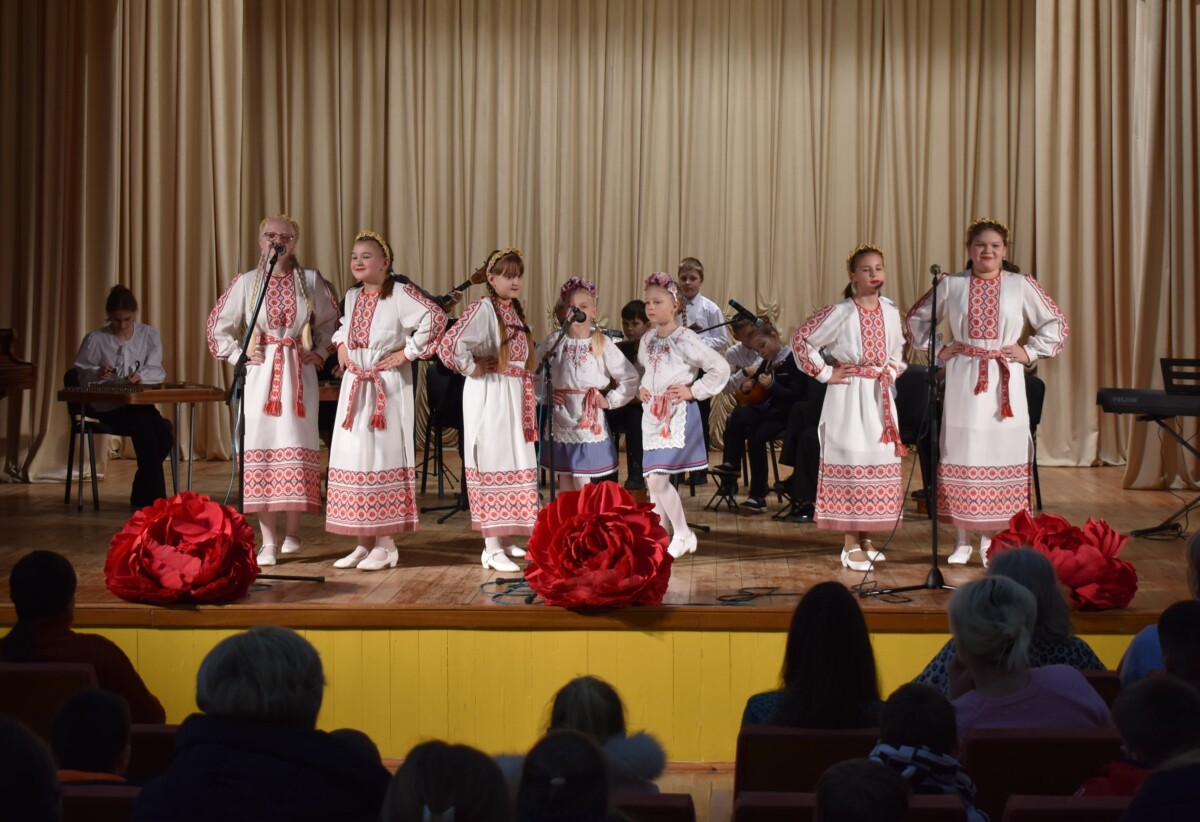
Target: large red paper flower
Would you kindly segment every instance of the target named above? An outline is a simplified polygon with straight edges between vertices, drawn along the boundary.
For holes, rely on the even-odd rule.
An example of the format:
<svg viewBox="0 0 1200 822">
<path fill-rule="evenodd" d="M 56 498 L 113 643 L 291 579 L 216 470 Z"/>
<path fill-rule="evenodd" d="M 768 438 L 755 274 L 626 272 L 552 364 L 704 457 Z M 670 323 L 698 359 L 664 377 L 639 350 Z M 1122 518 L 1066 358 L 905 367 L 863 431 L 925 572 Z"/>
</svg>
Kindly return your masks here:
<svg viewBox="0 0 1200 822">
<path fill-rule="evenodd" d="M 636 604 L 660 605 L 668 585 L 672 558 L 666 550 L 670 540 L 651 504 L 639 503 L 616 483 L 609 481 L 562 493 L 540 512 L 527 548 L 529 563 L 524 575 L 530 586 L 550 604 L 566 607 L 619 607 Z"/>
<path fill-rule="evenodd" d="M 1116 557 L 1129 539 L 1113 529 L 1103 520 L 1089 519 L 1083 528 L 1076 527 L 1060 516 L 1045 513 L 1034 519 L 1026 510 L 1010 519 L 1009 528 L 994 537 L 988 555 L 992 557 L 1005 550 L 1028 546 L 1046 555 L 1054 567 L 1059 581 L 1069 589 L 1072 607 L 1081 610 L 1099 610 L 1126 607 L 1137 591 L 1137 574 L 1132 564 Z"/>
<path fill-rule="evenodd" d="M 161 499 L 135 513 L 112 539 L 105 565 L 106 586 L 116 596 L 130 601 L 157 604 L 185 602 L 200 603 L 224 603 L 243 598 L 259 573 L 254 553 L 255 533 L 243 516 L 232 508 L 215 502 L 205 495 L 188 491 L 167 499 Z"/>
</svg>

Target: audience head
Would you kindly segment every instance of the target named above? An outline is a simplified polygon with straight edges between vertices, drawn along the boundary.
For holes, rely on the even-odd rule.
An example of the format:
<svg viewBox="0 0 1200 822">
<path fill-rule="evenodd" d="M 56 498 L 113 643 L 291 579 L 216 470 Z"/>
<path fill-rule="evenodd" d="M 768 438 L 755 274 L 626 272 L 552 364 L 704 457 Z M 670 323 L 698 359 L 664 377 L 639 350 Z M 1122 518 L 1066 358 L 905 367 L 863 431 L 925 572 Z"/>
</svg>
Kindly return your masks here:
<svg viewBox="0 0 1200 822">
<path fill-rule="evenodd" d="M 124 775 L 129 762 L 131 730 L 130 708 L 127 699 L 117 694 L 94 687 L 82 690 L 64 700 L 55 714 L 52 727 L 51 745 L 59 769 Z"/>
<path fill-rule="evenodd" d="M 222 640 L 202 661 L 197 677 L 197 704 L 204 713 L 235 718 L 253 720 L 284 726 L 314 728 L 322 700 L 325 682 L 320 657 L 312 645 L 291 629 L 273 626 L 259 626 Z"/>
<path fill-rule="evenodd" d="M 591 676 L 583 676 L 572 680 L 560 689 L 556 695 L 552 706 L 549 730 L 569 729 L 584 733 L 601 745 L 614 736 L 623 736 L 626 732 L 624 709 L 620 696 L 610 684 L 599 678 Z"/>
<path fill-rule="evenodd" d="M 1174 756 L 1200 747 L 1200 690 L 1172 676 L 1151 676 L 1130 684 L 1121 690 L 1113 704 L 1112 715 L 1128 755 L 1143 765 L 1157 767 Z"/>
<path fill-rule="evenodd" d="M 492 758 L 473 748 L 463 745 L 451 745 L 441 741 L 430 741 L 418 745 L 411 750 L 392 780 L 384 800 L 380 822 L 512 822 L 512 805 L 507 785 L 498 765 Z"/>
<path fill-rule="evenodd" d="M 976 666 L 1010 672 L 1029 668 L 1029 648 L 1036 621 L 1036 600 L 1029 590 L 1006 576 L 989 575 L 961 587 L 951 598 L 948 611 L 950 627 L 956 643 L 958 655 L 968 667 Z"/>
<path fill-rule="evenodd" d="M 345 744 L 355 749 L 368 761 L 382 764 L 382 756 L 374 740 L 367 734 L 359 730 L 351 728 L 341 728 L 330 731 L 329 735 L 340 740 Z"/>
<path fill-rule="evenodd" d="M 4 818 L 29 822 L 55 822 L 61 818 L 61 800 L 55 765 L 49 749 L 40 739 L 21 723 L 8 717 L 0 717 L 0 797 Z"/>
<path fill-rule="evenodd" d="M 1193 599 L 1174 603 L 1162 612 L 1158 622 L 1158 631 L 1166 672 L 1200 688 L 1200 600 Z"/>
<path fill-rule="evenodd" d="M 851 759 L 832 765 L 817 781 L 814 819 L 818 822 L 900 822 L 907 817 L 910 787 L 907 782 L 899 773 L 880 763 L 867 759 Z"/>
<path fill-rule="evenodd" d="M 865 620 L 856 600 L 840 582 L 824 582 L 815 586 L 804 595 L 793 614 L 788 634 L 782 671 L 783 695 L 772 723 L 776 724 L 816 728 L 863 727 L 866 707 L 879 699 L 876 665 Z"/>
<path fill-rule="evenodd" d="M 880 741 L 893 747 L 910 746 L 916 748 L 924 747 L 935 753 L 943 755 L 955 755 L 958 743 L 958 729 L 955 709 L 946 696 L 933 687 L 918 683 L 907 683 L 896 690 L 884 704 L 880 717 Z"/>
<path fill-rule="evenodd" d="M 1035 632 L 1058 639 L 1064 639 L 1074 634 L 1069 607 L 1060 587 L 1055 569 L 1045 555 L 1031 548 L 1020 548 L 1003 551 L 990 558 L 988 574 L 1003 576 L 1016 581 L 1035 596 L 1037 612 Z"/>
<path fill-rule="evenodd" d="M 516 802 L 516 817 L 522 822 L 538 822 L 542 820 L 596 820 L 605 818 L 608 814 L 609 792 L 607 765 L 604 755 L 596 743 L 586 735 L 574 730 L 556 730 L 548 733 L 529 752 L 524 761 Z"/>
<path fill-rule="evenodd" d="M 65 616 L 69 619 L 73 611 L 77 580 L 73 567 L 65 557 L 52 551 L 36 550 L 19 559 L 10 573 L 9 594 L 16 612 L 16 623 L 3 642 L 3 660 L 13 662 L 30 661 L 32 657 L 32 622 L 42 619 Z"/>
<path fill-rule="evenodd" d="M 1185 556 L 1187 568 L 1187 580 L 1190 593 L 1193 598 L 1200 598 L 1200 530 L 1197 530 L 1185 544 Z"/>
<path fill-rule="evenodd" d="M 646 312 L 645 300 L 635 299 L 625 304 L 621 311 L 622 329 L 625 340 L 639 340 L 646 332 L 649 322 Z"/>
</svg>

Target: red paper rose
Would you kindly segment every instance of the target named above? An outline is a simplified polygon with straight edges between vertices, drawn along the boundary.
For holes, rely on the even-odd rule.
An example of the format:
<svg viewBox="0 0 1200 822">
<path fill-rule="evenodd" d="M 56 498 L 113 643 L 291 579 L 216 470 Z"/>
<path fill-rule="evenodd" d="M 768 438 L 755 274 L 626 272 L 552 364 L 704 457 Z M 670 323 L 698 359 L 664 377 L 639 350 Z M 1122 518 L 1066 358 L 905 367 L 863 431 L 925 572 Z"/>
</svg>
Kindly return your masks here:
<svg viewBox="0 0 1200 822">
<path fill-rule="evenodd" d="M 130 601 L 157 604 L 184 602 L 203 603 L 224 603 L 243 598 L 259 573 L 254 553 L 255 533 L 243 516 L 232 508 L 215 502 L 207 496 L 189 491 L 155 503 L 136 512 L 112 539 L 105 565 L 106 586 L 114 595 Z"/>
<path fill-rule="evenodd" d="M 1046 555 L 1054 567 L 1059 581 L 1069 589 L 1072 607 L 1081 610 L 1099 610 L 1126 607 L 1137 591 L 1137 574 L 1132 564 L 1116 558 L 1129 539 L 1113 529 L 1103 520 L 1089 519 L 1082 529 L 1072 525 L 1064 518 L 1051 514 L 1043 514 L 1035 519 L 1024 511 L 1011 518 L 1008 529 L 994 536 L 989 553 L 990 557 L 1009 549 L 1028 546 Z"/>
<path fill-rule="evenodd" d="M 672 558 L 666 550 L 670 540 L 651 504 L 639 503 L 616 483 L 609 481 L 562 493 L 540 512 L 527 548 L 529 563 L 524 575 L 530 586 L 550 604 L 566 607 L 620 607 L 635 604 L 660 605 L 669 583 Z"/>
</svg>

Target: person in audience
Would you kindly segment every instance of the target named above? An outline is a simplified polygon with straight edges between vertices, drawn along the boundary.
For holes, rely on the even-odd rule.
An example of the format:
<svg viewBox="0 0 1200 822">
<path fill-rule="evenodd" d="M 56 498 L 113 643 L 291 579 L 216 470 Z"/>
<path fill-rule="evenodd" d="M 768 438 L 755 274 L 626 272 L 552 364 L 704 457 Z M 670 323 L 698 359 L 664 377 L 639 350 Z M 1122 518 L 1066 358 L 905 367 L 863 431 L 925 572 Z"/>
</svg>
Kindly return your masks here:
<svg viewBox="0 0 1200 822">
<path fill-rule="evenodd" d="M 1010 578 L 995 573 L 961 587 L 949 601 L 949 623 L 957 647 L 955 660 L 949 671 L 949 695 L 956 709 L 960 735 L 964 736 L 973 728 L 1050 728 L 1059 729 L 1105 727 L 1112 725 L 1108 706 L 1081 673 L 1068 665 L 1055 664 L 1031 669 L 1028 656 L 1037 618 L 1035 594 Z"/>
<path fill-rule="evenodd" d="M 61 794 L 51 753 L 43 741 L 21 723 L 9 717 L 0 716 L 0 818 L 30 822 L 58 822 L 61 818 Z"/>
<path fill-rule="evenodd" d="M 77 633 L 69 629 L 73 621 L 77 580 L 70 560 L 52 551 L 36 550 L 22 557 L 13 567 L 9 580 L 9 594 L 16 610 L 17 622 L 0 644 L 0 662 L 67 662 L 92 664 L 98 685 L 125 698 L 129 704 L 132 721 L 142 723 L 165 723 L 165 712 L 159 700 L 150 692 L 125 653 L 111 641 L 98 635 Z"/>
<path fill-rule="evenodd" d="M 76 355 L 75 366 L 80 386 L 162 384 L 165 380 L 161 337 L 155 327 L 134 321 L 139 305 L 132 291 L 123 285 L 114 285 L 109 293 L 106 302 L 107 326 L 86 334 Z M 162 416 L 154 405 L 106 403 L 91 403 L 89 407 L 91 415 L 118 434 L 131 437 L 137 460 L 137 467 L 131 487 L 130 504 L 135 509 L 145 507 L 167 496 L 162 462 L 171 452 L 174 442 L 173 425 Z"/>
<path fill-rule="evenodd" d="M 290 629 L 263 625 L 220 641 L 201 663 L 197 676 L 196 703 L 203 713 L 190 716 L 179 727 L 173 761 L 164 775 L 150 782 L 135 801 L 133 820 L 246 820 L 283 819 L 296 822 L 337 819 L 373 822 L 378 816 L 388 784 L 388 771 L 359 747 L 315 728 L 325 685 L 322 663 L 314 646 Z"/>
<path fill-rule="evenodd" d="M 909 682 L 897 689 L 884 704 L 880 717 L 880 739 L 869 758 L 887 766 L 905 778 L 914 794 L 931 795 L 957 794 L 965 803 L 969 822 L 986 822 L 987 817 L 974 806 L 975 785 L 956 757 L 958 746 L 957 720 L 954 708 L 946 697 L 930 686 Z"/>
<path fill-rule="evenodd" d="M 1157 623 L 1144 628 L 1134 637 L 1123 656 L 1118 668 L 1122 686 L 1124 687 L 1152 673 L 1164 669 Z M 1196 531 L 1186 543 L 1184 552 L 1187 570 L 1186 575 L 1189 592 L 1193 599 L 1200 599 L 1200 531 Z"/>
<path fill-rule="evenodd" d="M 131 724 L 128 702 L 122 696 L 97 688 L 87 688 L 67 698 L 56 711 L 52 726 L 51 745 L 58 767 L 58 783 L 123 783 L 130 756 Z"/>
<path fill-rule="evenodd" d="M 818 822 L 902 822 L 908 815 L 909 785 L 899 773 L 875 761 L 866 758 L 847 760 L 833 765 L 817 780 L 814 819 Z"/>
<path fill-rule="evenodd" d="M 1160 676 L 1144 679 L 1122 690 L 1113 703 L 1112 711 L 1113 721 L 1122 738 L 1124 756 L 1105 766 L 1103 775 L 1091 778 L 1082 785 L 1076 795 L 1099 796 L 1133 796 L 1154 769 L 1175 757 L 1200 746 L 1200 691 L 1173 677 Z"/>
<path fill-rule="evenodd" d="M 389 785 L 380 816 L 380 822 L 512 822 L 513 810 L 508 788 L 497 764 L 484 753 L 464 745 L 452 745 L 436 740 L 418 744 L 408 754 Z"/>
<path fill-rule="evenodd" d="M 629 735 L 626 728 L 624 707 L 620 696 L 610 684 L 597 677 L 583 676 L 572 680 L 559 690 L 553 701 L 548 731 L 573 730 L 585 734 L 600 746 L 607 762 L 610 784 L 613 794 L 631 793 L 640 794 L 660 792 L 654 780 L 661 776 L 666 766 L 666 754 L 660 743 L 645 731 Z M 515 756 L 502 756 L 497 760 L 508 781 L 515 786 L 519 780 L 523 758 Z"/>
<path fill-rule="evenodd" d="M 744 711 L 742 725 L 762 724 L 825 729 L 874 727 L 878 723 L 881 706 L 876 664 L 866 623 L 858 604 L 848 590 L 839 582 L 824 582 L 815 586 L 804 595 L 794 612 L 789 629 L 782 669 L 782 689 L 750 696 Z"/>
<path fill-rule="evenodd" d="M 1179 753 L 1165 761 L 1150 774 L 1137 792 L 1122 819 L 1126 822 L 1190 822 L 1197 818 L 1197 810 L 1200 806 L 1200 745 L 1193 745 L 1191 749 Z"/>
<path fill-rule="evenodd" d="M 987 574 L 1004 576 L 1014 580 L 1034 594 L 1037 607 L 1037 619 L 1029 649 L 1029 665 L 1034 668 L 1055 664 L 1065 664 L 1080 670 L 1105 670 L 1105 666 L 1086 642 L 1075 635 L 1068 604 L 1061 591 L 1054 568 L 1046 556 L 1030 548 L 1021 548 L 1001 552 L 992 559 L 987 570 Z M 944 694 L 948 692 L 948 673 L 956 654 L 956 643 L 951 638 L 914 681 L 930 685 Z"/>
<path fill-rule="evenodd" d="M 1159 635 L 1164 661 L 1164 666 L 1167 673 L 1200 689 L 1200 600 L 1189 600 L 1174 603 L 1163 612 L 1158 621 Z"/>
<path fill-rule="evenodd" d="M 549 733 L 533 746 L 525 759 L 516 798 L 516 817 L 519 822 L 600 822 L 616 819 L 609 809 L 610 787 L 605 756 L 593 740 L 585 734 L 574 730 L 557 730 Z"/>
</svg>

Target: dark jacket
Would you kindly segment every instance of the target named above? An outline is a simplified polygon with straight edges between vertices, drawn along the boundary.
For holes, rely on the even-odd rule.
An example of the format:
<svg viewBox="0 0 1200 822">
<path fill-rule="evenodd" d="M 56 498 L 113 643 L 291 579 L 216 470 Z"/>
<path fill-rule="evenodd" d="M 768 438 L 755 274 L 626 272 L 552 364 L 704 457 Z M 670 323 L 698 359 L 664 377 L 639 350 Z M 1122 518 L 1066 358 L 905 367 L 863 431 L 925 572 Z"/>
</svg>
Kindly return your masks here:
<svg viewBox="0 0 1200 822">
<path fill-rule="evenodd" d="M 390 780 L 381 762 L 367 758 L 359 749 L 322 731 L 285 727 L 249 720 L 198 714 L 188 717 L 178 730 L 173 761 L 165 774 L 149 783 L 135 801 L 132 820 L 223 820 L 279 820 L 285 822 L 337 820 L 375 822 Z"/>
<path fill-rule="evenodd" d="M 654 781 L 663 773 L 666 763 L 666 754 L 660 743 L 652 736 L 641 731 L 630 736 L 613 736 L 601 746 L 608 764 L 610 789 L 613 794 L 659 793 L 659 789 Z M 495 758 L 514 793 L 520 782 L 524 757 L 516 755 L 505 755 Z"/>
</svg>

